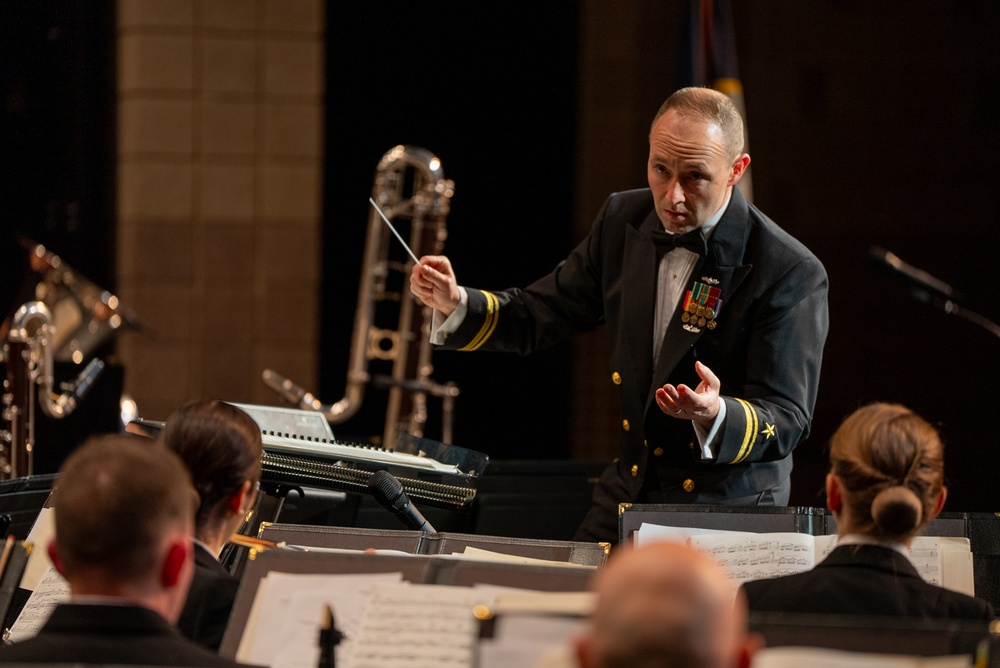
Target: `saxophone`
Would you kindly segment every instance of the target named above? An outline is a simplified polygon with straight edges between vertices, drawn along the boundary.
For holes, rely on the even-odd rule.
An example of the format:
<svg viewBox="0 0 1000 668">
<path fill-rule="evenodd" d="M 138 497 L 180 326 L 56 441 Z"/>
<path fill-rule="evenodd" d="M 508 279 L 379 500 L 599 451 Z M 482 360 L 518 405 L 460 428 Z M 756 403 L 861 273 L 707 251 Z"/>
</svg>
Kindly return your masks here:
<svg viewBox="0 0 1000 668">
<path fill-rule="evenodd" d="M 429 337 L 431 310 L 416 301 L 408 292 L 408 278 L 413 263 L 400 253 L 401 259 L 391 259 L 390 254 L 401 249 L 376 211 L 371 210 L 369 218 L 348 367 L 345 397 L 331 404 L 326 404 L 269 368 L 262 373 L 263 381 L 287 401 L 302 408 L 322 412 L 329 423 L 339 424 L 354 416 L 361 406 L 368 385 L 389 391 L 382 447 L 393 450 L 399 435 L 408 434 L 422 438 L 427 418 L 427 396 L 442 399 L 442 440 L 451 443 L 454 401 L 460 390 L 452 383 L 437 383 L 430 378 L 433 370 Z M 430 152 L 420 147 L 397 145 L 382 156 L 376 168 L 372 198 L 399 230 L 409 224 L 409 245 L 417 256 L 441 253 L 447 236 L 446 220 L 455 183 L 444 178 L 440 160 Z M 390 373 L 373 373 L 369 367 L 391 365 Z"/>
<path fill-rule="evenodd" d="M 54 380 L 53 343 L 56 333 L 51 312 L 42 301 L 32 301 L 21 306 L 13 316 L 6 346 L 7 368 L 0 416 L 7 428 L 0 429 L 0 480 L 33 475 L 35 438 L 36 402 L 45 415 L 54 419 L 62 419 L 72 413 L 88 391 L 105 364 L 97 358 L 91 361 L 77 379 L 60 394 L 53 393 Z M 39 388 L 36 401 L 35 384 Z"/>
</svg>

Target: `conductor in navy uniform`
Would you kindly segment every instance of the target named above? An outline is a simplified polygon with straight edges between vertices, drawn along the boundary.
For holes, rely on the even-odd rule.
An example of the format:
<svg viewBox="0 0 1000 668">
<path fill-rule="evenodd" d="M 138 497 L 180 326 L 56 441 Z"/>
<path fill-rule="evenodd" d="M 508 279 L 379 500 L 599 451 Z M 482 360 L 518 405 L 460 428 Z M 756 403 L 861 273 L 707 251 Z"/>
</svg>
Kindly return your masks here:
<svg viewBox="0 0 1000 668">
<path fill-rule="evenodd" d="M 435 310 L 432 341 L 441 348 L 529 353 L 603 325 L 609 337 L 611 356 L 610 381 L 616 385 L 621 411 L 619 457 L 603 472 L 595 489 L 593 505 L 575 538 L 617 542 L 619 503 L 711 503 L 741 505 L 786 505 L 789 499 L 793 449 L 809 434 L 828 326 L 827 275 L 819 259 L 745 199 L 736 186 L 751 161 L 744 149 L 743 120 L 728 97 L 709 88 L 683 88 L 669 97 L 655 115 L 649 136 L 648 187 L 610 195 L 587 236 L 552 272 L 523 289 L 491 291 L 460 288 L 448 257 L 426 256 L 413 268 L 409 282 L 414 296 Z"/>
</svg>

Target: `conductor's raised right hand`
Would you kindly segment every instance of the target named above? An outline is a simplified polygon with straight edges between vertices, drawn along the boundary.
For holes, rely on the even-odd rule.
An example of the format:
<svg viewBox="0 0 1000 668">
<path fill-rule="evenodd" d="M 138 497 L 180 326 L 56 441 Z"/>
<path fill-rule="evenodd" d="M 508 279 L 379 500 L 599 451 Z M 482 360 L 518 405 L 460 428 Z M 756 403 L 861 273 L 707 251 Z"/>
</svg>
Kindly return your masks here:
<svg viewBox="0 0 1000 668">
<path fill-rule="evenodd" d="M 410 290 L 424 304 L 439 311 L 446 317 L 450 315 L 460 303 L 461 294 L 450 262 L 446 256 L 425 256 L 420 259 L 420 264 L 412 266 L 410 280 Z"/>
</svg>

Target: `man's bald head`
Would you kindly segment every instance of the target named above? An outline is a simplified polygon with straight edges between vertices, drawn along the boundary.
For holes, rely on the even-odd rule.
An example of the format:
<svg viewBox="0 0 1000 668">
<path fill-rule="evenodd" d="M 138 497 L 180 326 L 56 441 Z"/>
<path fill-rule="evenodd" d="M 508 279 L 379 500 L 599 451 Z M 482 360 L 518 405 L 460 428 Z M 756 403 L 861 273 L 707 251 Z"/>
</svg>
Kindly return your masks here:
<svg viewBox="0 0 1000 668">
<path fill-rule="evenodd" d="M 581 664 L 587 668 L 664 668 L 678 666 L 693 668 L 725 668 L 738 665 L 746 645 L 746 605 L 740 600 L 734 607 L 730 588 L 721 570 L 708 558 L 680 544 L 658 543 L 622 553 L 613 558 L 596 582 L 598 601 L 589 634 L 581 639 L 579 649 Z"/>
</svg>

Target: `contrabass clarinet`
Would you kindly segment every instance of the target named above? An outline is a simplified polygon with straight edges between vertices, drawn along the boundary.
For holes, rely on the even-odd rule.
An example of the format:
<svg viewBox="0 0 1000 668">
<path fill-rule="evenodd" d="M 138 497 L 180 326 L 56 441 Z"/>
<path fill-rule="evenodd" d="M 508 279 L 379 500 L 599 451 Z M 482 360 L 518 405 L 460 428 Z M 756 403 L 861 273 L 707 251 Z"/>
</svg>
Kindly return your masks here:
<svg viewBox="0 0 1000 668">
<path fill-rule="evenodd" d="M 460 390 L 452 383 L 436 383 L 431 377 L 433 370 L 429 337 L 431 311 L 416 301 L 408 291 L 408 277 L 413 263 L 407 259 L 391 259 L 389 254 L 400 249 L 376 211 L 372 208 L 369 217 L 348 368 L 345 397 L 331 404 L 326 404 L 269 368 L 262 373 L 264 382 L 291 403 L 303 408 L 322 412 L 331 424 L 340 424 L 354 416 L 361 407 L 367 385 L 387 389 L 389 393 L 382 447 L 392 450 L 399 435 L 406 434 L 422 437 L 427 419 L 427 396 L 434 396 L 442 399 L 442 441 L 450 443 L 455 398 Z M 447 235 L 446 221 L 455 184 L 444 177 L 440 159 L 421 147 L 398 145 L 383 155 L 376 169 L 372 198 L 401 233 L 409 223 L 409 245 L 417 256 L 442 253 Z M 376 373 L 371 369 L 391 364 L 391 373 Z"/>
</svg>

